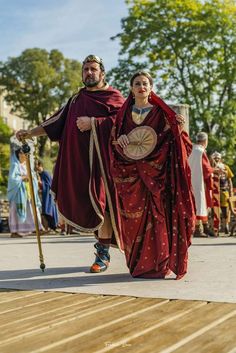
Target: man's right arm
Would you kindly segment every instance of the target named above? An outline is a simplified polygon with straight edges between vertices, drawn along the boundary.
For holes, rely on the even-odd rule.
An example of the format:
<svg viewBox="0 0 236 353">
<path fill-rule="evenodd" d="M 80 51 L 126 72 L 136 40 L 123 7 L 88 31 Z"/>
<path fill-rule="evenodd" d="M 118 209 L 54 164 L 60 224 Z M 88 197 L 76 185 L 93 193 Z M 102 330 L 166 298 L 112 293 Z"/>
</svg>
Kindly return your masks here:
<svg viewBox="0 0 236 353">
<path fill-rule="evenodd" d="M 39 126 L 29 130 L 20 130 L 16 132 L 16 136 L 19 141 L 21 141 L 23 139 L 29 139 L 33 137 L 43 136 L 47 135 L 45 129 L 41 126 Z"/>
<path fill-rule="evenodd" d="M 69 109 L 70 103 L 73 97 L 71 97 L 65 105 L 57 111 L 49 118 L 43 122 L 42 123 L 42 124 L 32 129 L 26 130 L 21 130 L 17 131 L 16 136 L 18 140 L 27 139 L 34 137 L 44 136 L 48 136 L 50 140 L 55 141 L 59 141 L 62 133 L 67 115 Z"/>
</svg>

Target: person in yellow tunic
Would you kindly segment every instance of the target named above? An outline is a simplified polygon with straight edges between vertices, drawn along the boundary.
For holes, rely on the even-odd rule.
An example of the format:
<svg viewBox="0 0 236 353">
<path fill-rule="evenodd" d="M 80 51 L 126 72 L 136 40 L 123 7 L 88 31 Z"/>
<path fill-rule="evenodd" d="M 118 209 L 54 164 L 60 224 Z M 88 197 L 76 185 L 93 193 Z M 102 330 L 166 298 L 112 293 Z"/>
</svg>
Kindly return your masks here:
<svg viewBox="0 0 236 353">
<path fill-rule="evenodd" d="M 233 195 L 233 186 L 232 179 L 234 175 L 229 166 L 222 162 L 222 157 L 220 153 L 215 151 L 212 155 L 212 159 L 214 163 L 215 171 L 218 172 L 220 180 L 220 203 L 222 218 L 222 230 L 225 234 L 229 234 L 229 223 L 230 219 L 229 204 L 229 197 Z"/>
</svg>

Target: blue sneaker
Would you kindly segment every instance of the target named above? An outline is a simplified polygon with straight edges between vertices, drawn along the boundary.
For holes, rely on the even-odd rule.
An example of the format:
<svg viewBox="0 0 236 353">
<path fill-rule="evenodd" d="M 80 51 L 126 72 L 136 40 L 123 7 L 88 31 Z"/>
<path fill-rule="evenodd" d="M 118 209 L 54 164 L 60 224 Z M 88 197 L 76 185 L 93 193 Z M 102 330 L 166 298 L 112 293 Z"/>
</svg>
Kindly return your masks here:
<svg viewBox="0 0 236 353">
<path fill-rule="evenodd" d="M 97 253 L 95 253 L 96 259 L 95 257 L 95 261 L 93 264 L 90 269 L 90 272 L 95 273 L 104 272 L 108 267 L 110 263 L 110 259 L 109 248 L 98 242 L 94 245 L 94 246 L 97 251 Z"/>
</svg>

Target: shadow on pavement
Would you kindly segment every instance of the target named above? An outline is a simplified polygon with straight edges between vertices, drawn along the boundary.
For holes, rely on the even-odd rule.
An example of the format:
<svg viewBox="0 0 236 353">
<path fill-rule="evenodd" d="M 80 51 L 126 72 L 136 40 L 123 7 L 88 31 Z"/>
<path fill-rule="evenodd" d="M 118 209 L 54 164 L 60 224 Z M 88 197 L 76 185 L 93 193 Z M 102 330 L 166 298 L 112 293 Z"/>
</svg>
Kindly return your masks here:
<svg viewBox="0 0 236 353">
<path fill-rule="evenodd" d="M 90 268 L 84 267 L 78 267 L 76 268 L 54 268 L 46 270 L 45 273 L 47 277 L 43 278 L 44 274 L 38 270 L 33 270 L 5 271 L 0 271 L 0 287 L 6 289 L 6 288 L 11 289 L 25 289 L 32 290 L 36 289 L 53 290 L 53 289 L 89 286 L 95 286 L 100 284 L 113 283 L 118 283 L 139 282 L 144 279 L 133 279 L 129 273 L 111 274 L 93 274 L 88 272 Z M 53 275 L 68 274 L 71 273 L 79 273 L 78 276 L 68 277 L 53 277 Z M 79 275 L 82 272 L 86 273 L 83 276 Z M 40 278 L 31 278 L 36 276 Z M 11 276 L 15 276 L 12 279 Z"/>
<path fill-rule="evenodd" d="M 46 276 L 56 275 L 74 273 L 85 272 L 83 273 L 89 272 L 89 267 L 65 267 L 59 268 L 61 267 L 51 268 L 47 268 L 46 266 L 45 272 L 43 272 L 38 268 L 33 269 L 15 270 L 10 270 L 0 271 L 0 282 L 5 279 L 12 279 L 31 278 L 37 276 L 37 277 Z"/>
</svg>

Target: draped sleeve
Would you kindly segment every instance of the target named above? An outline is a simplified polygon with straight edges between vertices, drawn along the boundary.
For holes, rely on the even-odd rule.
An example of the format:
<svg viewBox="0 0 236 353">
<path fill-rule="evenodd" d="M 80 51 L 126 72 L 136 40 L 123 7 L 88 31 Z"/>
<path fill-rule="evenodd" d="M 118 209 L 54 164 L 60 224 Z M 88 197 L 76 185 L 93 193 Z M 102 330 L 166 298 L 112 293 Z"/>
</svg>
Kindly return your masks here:
<svg viewBox="0 0 236 353">
<path fill-rule="evenodd" d="M 46 133 L 51 141 L 60 141 L 64 129 L 65 123 L 69 109 L 72 98 L 70 98 L 66 104 L 52 115 L 49 119 L 45 120 L 41 125 L 44 129 Z"/>
</svg>

